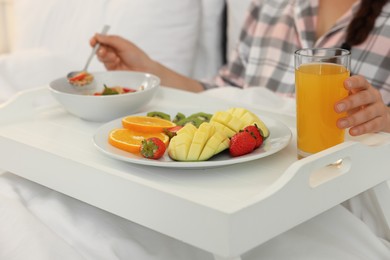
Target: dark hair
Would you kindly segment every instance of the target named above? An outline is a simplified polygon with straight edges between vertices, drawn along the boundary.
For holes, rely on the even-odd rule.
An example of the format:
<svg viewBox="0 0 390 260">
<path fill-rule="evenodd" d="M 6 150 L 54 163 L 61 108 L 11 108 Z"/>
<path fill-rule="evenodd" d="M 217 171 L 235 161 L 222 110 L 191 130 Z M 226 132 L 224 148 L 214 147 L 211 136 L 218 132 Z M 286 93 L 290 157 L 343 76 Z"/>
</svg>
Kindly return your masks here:
<svg viewBox="0 0 390 260">
<path fill-rule="evenodd" d="M 363 43 L 367 38 L 370 33 L 373 29 L 377 18 L 380 14 L 384 5 L 390 1 L 388 0 L 362 0 L 359 8 L 349 25 L 347 29 L 347 33 L 345 41 L 346 42 L 342 45 L 348 49 L 349 49 L 353 46 Z"/>
</svg>

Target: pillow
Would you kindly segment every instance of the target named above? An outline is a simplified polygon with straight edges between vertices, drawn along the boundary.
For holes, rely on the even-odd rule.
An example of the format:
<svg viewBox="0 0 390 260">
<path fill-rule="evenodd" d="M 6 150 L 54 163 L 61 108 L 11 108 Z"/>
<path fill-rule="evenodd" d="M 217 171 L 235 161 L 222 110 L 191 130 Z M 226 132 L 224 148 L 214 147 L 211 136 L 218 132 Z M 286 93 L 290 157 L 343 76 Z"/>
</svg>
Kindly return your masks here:
<svg viewBox="0 0 390 260">
<path fill-rule="evenodd" d="M 118 34 L 132 41 L 147 52 L 151 57 L 171 68 L 187 75 L 193 71 L 193 62 L 199 29 L 200 5 L 198 1 L 188 0 L 170 0 L 168 5 L 165 1 L 157 0 L 65 0 L 14 0 L 15 26 L 15 33 L 14 50 L 24 50 L 34 48 L 44 48 L 76 61 L 80 69 L 83 67 L 90 52 L 89 39 L 106 24 L 112 25 L 109 34 Z M 90 70 L 101 70 L 105 68 L 94 58 L 91 64 Z"/>
<path fill-rule="evenodd" d="M 49 51 L 77 61 L 80 70 L 84 65 L 90 52 L 89 39 L 96 31 L 101 29 L 104 23 L 102 20 L 105 0 L 85 0 L 81 1 L 75 0 L 53 0 L 49 1 L 41 0 L 14 0 L 14 40 L 13 51 L 24 51 L 32 49 L 46 49 Z M 98 62 L 95 58 L 93 62 Z"/>
<path fill-rule="evenodd" d="M 105 22 L 112 25 L 111 33 L 121 35 L 135 43 L 148 53 L 151 57 L 174 70 L 187 75 L 191 75 L 193 68 L 193 61 L 195 57 L 195 51 L 199 33 L 200 7 L 199 1 L 189 0 L 171 0 L 167 1 L 155 0 L 111 0 L 108 3 L 104 18 Z"/>
</svg>

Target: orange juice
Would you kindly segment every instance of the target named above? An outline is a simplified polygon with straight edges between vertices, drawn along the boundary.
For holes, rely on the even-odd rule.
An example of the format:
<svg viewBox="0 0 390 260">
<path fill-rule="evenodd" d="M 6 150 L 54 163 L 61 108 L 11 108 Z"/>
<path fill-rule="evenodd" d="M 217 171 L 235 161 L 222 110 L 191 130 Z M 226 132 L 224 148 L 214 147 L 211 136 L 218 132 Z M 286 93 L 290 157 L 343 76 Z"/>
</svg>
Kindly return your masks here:
<svg viewBox="0 0 390 260">
<path fill-rule="evenodd" d="M 344 130 L 339 129 L 336 125 L 336 120 L 344 115 L 338 114 L 334 111 L 334 103 L 347 96 L 348 92 L 343 86 L 344 80 L 349 76 L 349 72 L 347 68 L 341 65 L 329 63 L 308 63 L 299 66 L 296 70 L 296 93 L 297 115 L 297 136 L 298 154 L 302 157 L 315 153 L 338 144 L 344 141 Z"/>
</svg>

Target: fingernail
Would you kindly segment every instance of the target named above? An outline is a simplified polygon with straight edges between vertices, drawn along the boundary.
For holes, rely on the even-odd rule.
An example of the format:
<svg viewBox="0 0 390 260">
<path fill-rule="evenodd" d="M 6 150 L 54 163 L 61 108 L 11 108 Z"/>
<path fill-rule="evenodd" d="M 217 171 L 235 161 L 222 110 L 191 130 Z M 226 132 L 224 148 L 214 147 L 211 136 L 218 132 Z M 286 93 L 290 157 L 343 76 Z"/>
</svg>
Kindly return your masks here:
<svg viewBox="0 0 390 260">
<path fill-rule="evenodd" d="M 346 128 L 348 125 L 348 121 L 344 119 L 340 119 L 342 120 L 339 120 L 338 124 L 340 128 Z"/>
<path fill-rule="evenodd" d="M 349 88 L 353 87 L 353 84 L 351 80 L 347 79 L 345 82 L 345 85 Z"/>
<path fill-rule="evenodd" d="M 342 112 L 345 111 L 346 107 L 346 105 L 344 103 L 340 103 L 336 105 L 336 108 L 338 112 Z"/>
<path fill-rule="evenodd" d="M 359 130 L 354 128 L 353 128 L 351 129 L 350 130 L 350 134 L 353 136 L 359 135 Z"/>
</svg>

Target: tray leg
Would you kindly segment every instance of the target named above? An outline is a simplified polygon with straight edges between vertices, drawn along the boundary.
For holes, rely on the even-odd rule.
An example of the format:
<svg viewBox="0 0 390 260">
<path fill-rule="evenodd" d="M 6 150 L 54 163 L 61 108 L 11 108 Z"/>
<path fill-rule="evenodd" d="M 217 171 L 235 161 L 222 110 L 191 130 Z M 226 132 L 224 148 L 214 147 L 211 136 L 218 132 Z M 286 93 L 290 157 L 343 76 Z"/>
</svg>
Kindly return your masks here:
<svg viewBox="0 0 390 260">
<path fill-rule="evenodd" d="M 382 216 L 381 216 L 387 225 L 387 228 L 385 233 L 386 235 L 386 239 L 390 241 L 390 202 L 389 204 L 390 198 L 390 186 L 389 188 L 390 183 L 384 182 L 376 186 L 371 189 L 374 194 L 377 201 L 382 214 Z"/>
<path fill-rule="evenodd" d="M 241 257 L 240 256 L 234 257 L 223 257 L 216 255 L 214 255 L 214 260 L 241 260 Z"/>
</svg>

